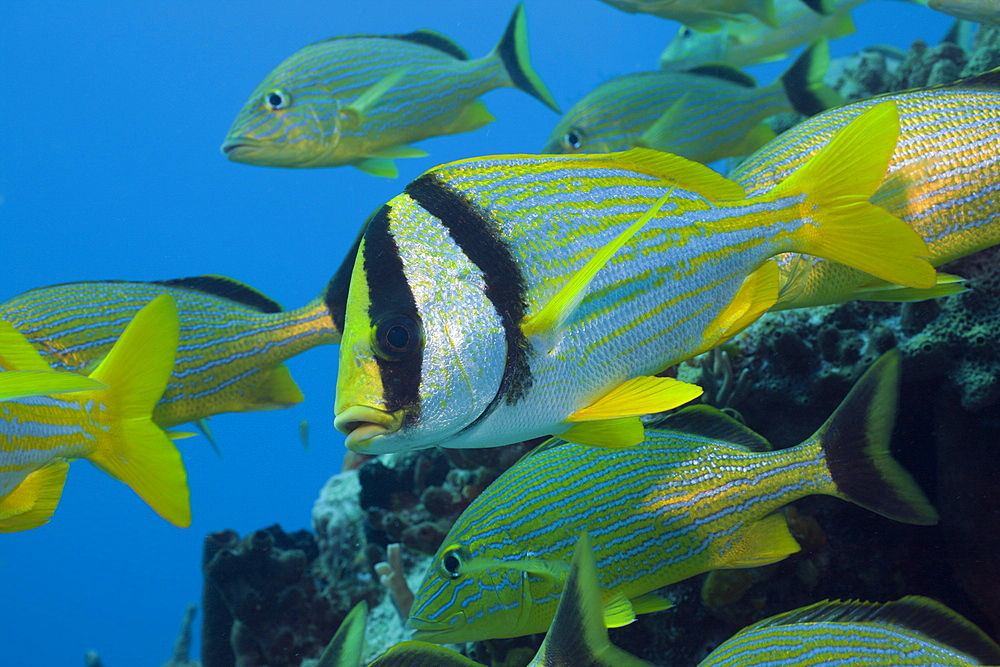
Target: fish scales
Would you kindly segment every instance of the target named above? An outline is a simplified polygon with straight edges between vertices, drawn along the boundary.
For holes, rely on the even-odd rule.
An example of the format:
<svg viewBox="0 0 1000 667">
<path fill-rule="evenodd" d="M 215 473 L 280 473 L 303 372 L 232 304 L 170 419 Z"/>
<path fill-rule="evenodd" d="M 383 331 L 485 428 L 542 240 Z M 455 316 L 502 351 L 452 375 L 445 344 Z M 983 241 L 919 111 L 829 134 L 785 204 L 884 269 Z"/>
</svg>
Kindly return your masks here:
<svg viewBox="0 0 1000 667">
<path fill-rule="evenodd" d="M 97 362 L 108 352 L 133 316 L 157 295 L 169 292 L 176 302 L 181 325 L 175 364 L 166 390 L 154 411 L 154 420 L 164 428 L 225 412 L 281 406 L 267 405 L 269 385 L 278 366 L 291 357 L 319 344 L 337 342 L 339 334 L 322 299 L 314 300 L 302 308 L 290 311 L 262 312 L 238 303 L 192 290 L 139 282 L 99 282 L 68 284 L 33 290 L 0 304 L 0 315 L 23 333 L 53 368 L 80 371 Z"/>
</svg>

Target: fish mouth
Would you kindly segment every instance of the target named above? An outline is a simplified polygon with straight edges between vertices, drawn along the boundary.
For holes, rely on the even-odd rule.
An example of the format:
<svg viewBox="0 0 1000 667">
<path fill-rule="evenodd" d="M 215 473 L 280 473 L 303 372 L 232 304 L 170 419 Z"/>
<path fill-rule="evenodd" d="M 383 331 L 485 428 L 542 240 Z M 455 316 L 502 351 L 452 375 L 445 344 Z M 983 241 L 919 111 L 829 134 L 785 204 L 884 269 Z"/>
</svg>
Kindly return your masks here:
<svg viewBox="0 0 1000 667">
<path fill-rule="evenodd" d="M 259 147 L 258 143 L 243 137 L 233 137 L 225 140 L 220 148 L 221 152 L 231 161 L 240 162 L 244 161 L 245 157 Z"/>
<path fill-rule="evenodd" d="M 404 623 L 406 627 L 414 630 L 413 640 L 435 643 L 454 643 L 466 640 L 461 639 L 455 639 L 455 621 L 458 621 L 457 629 L 464 627 L 464 613 L 459 611 L 453 614 L 443 621 L 434 623 L 411 617 Z M 442 625 L 446 626 L 443 630 Z"/>
<path fill-rule="evenodd" d="M 383 436 L 397 432 L 401 428 L 404 411 L 398 410 L 392 413 L 367 406 L 354 405 L 346 409 L 336 416 L 334 422 L 335 428 L 346 435 L 345 443 L 347 447 L 353 451 L 365 453 L 371 450 L 372 443 Z"/>
</svg>

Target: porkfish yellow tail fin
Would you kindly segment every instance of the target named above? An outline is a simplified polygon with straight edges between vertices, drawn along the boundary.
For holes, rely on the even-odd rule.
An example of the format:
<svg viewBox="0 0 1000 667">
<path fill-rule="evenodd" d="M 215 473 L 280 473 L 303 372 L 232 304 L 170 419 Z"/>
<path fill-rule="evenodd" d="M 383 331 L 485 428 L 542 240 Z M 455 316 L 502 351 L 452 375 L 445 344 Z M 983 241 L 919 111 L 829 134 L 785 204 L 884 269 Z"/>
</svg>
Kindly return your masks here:
<svg viewBox="0 0 1000 667">
<path fill-rule="evenodd" d="M 168 295 L 160 295 L 138 312 L 109 353 L 89 377 L 109 386 L 99 395 L 109 417 L 109 435 L 88 459 L 106 472 L 129 485 L 147 504 L 165 519 L 181 528 L 191 524 L 189 493 L 184 466 L 179 452 L 167 434 L 152 421 L 153 408 L 164 392 L 173 367 L 179 332 L 178 318 L 175 304 Z"/>
<path fill-rule="evenodd" d="M 0 401 L 27 397 L 70 392 L 100 390 L 106 386 L 88 377 L 69 372 L 37 370 L 22 370 L 0 372 Z"/>
<path fill-rule="evenodd" d="M 32 472 L 10 493 L 0 500 L 0 533 L 18 532 L 35 528 L 48 522 L 56 509 L 63 489 L 69 465 L 65 459 L 54 459 L 41 468 Z"/>
<path fill-rule="evenodd" d="M 562 113 L 553 96 L 532 66 L 529 55 L 527 25 L 523 4 L 518 2 L 501 39 L 491 54 L 499 57 L 509 77 L 511 85 L 531 95 L 557 113 Z"/>
<path fill-rule="evenodd" d="M 884 101 L 872 107 L 853 120 L 805 164 L 776 187 L 769 196 L 806 196 L 798 208 L 801 215 L 812 220 L 794 233 L 795 245 L 791 250 L 836 261 L 894 283 L 920 289 L 934 287 L 936 280 L 935 270 L 928 261 L 929 251 L 921 237 L 903 221 L 868 201 L 882 182 L 895 147 L 899 131 L 898 111 L 894 102 Z"/>
<path fill-rule="evenodd" d="M 803 445 L 820 447 L 834 487 L 827 492 L 894 520 L 919 525 L 932 525 L 938 522 L 938 515 L 911 475 L 892 457 L 889 444 L 896 414 L 900 368 L 899 351 L 891 350 L 878 359 L 858 381 L 841 404 L 812 438 Z"/>
<path fill-rule="evenodd" d="M 589 537 L 584 532 L 577 542 L 566 583 L 552 624 L 536 656 L 530 665 L 584 665 L 596 667 L 652 667 L 651 664 L 628 653 L 611 644 L 605 623 L 605 610 L 597 568 Z"/>
</svg>

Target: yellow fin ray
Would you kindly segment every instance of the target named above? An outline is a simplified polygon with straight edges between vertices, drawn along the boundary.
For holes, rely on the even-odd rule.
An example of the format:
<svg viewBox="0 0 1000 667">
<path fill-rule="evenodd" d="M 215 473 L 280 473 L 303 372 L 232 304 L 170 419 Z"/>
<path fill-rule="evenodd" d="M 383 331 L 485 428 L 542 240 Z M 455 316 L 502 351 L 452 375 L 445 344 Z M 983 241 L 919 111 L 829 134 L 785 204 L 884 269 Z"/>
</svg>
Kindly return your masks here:
<svg viewBox="0 0 1000 667">
<path fill-rule="evenodd" d="M 608 596 L 604 603 L 604 619 L 606 627 L 612 628 L 627 625 L 635 621 L 636 614 L 629 599 L 619 592 L 616 592 Z"/>
<path fill-rule="evenodd" d="M 928 261 L 929 251 L 921 237 L 901 220 L 868 201 L 883 180 L 899 134 L 898 112 L 894 101 L 884 101 L 868 109 L 845 127 L 821 150 L 774 189 L 768 197 L 794 196 L 804 193 L 808 196 L 802 206 L 804 215 L 812 217 L 816 224 L 804 226 L 795 233 L 796 246 L 792 250 L 833 260 L 892 282 L 915 288 L 929 288 L 935 285 L 935 271 Z"/>
<path fill-rule="evenodd" d="M 382 159 L 417 158 L 430 155 L 426 151 L 406 144 L 387 147 L 368 153 L 367 157 L 371 158 Z"/>
<path fill-rule="evenodd" d="M 483 127 L 494 121 L 495 117 L 489 112 L 485 104 L 480 100 L 476 100 L 463 107 L 453 124 L 452 128 L 455 133 L 460 133 L 473 131 Z"/>
<path fill-rule="evenodd" d="M 660 412 L 677 407 L 700 396 L 703 392 L 702 387 L 666 377 L 642 376 L 624 382 L 594 403 L 575 412 L 566 419 L 571 422 L 581 422 L 631 417 Z"/>
<path fill-rule="evenodd" d="M 392 159 L 376 158 L 364 158 L 351 163 L 351 165 L 368 174 L 375 176 L 389 178 L 394 178 L 398 177 L 398 169 Z"/>
<path fill-rule="evenodd" d="M 747 276 L 731 303 L 720 313 L 706 329 L 703 337 L 707 344 L 714 347 L 728 340 L 754 322 L 777 302 L 780 285 L 780 273 L 777 263 L 769 259 L 760 267 Z"/>
<path fill-rule="evenodd" d="M 361 123 L 368 110 L 373 107 L 386 92 L 398 83 L 410 69 L 406 67 L 401 67 L 391 72 L 367 89 L 347 106 L 343 108 L 341 113 L 349 117 L 356 123 Z"/>
<path fill-rule="evenodd" d="M 60 499 L 69 466 L 65 459 L 54 459 L 41 468 L 32 472 L 10 493 L 0 500 L 0 533 L 15 532 L 36 528 L 48 522 L 53 514 Z"/>
<path fill-rule="evenodd" d="M 270 371 L 268 377 L 258 388 L 254 402 L 245 406 L 241 411 L 261 411 L 283 409 L 294 406 L 304 400 L 304 395 L 285 364 L 280 364 Z M 202 430 L 207 432 L 207 424 Z"/>
<path fill-rule="evenodd" d="M 785 516 L 778 511 L 751 525 L 730 548 L 723 558 L 719 566 L 729 568 L 757 567 L 777 562 L 799 551 L 801 547 L 790 533 Z"/>
<path fill-rule="evenodd" d="M 691 191 L 711 201 L 738 200 L 745 198 L 746 194 L 742 186 L 701 163 L 673 154 L 639 146 L 624 152 L 590 156 L 578 155 L 577 158 L 602 159 L 613 157 L 618 161 L 628 163 L 633 170 L 660 178 L 686 190 Z M 680 108 L 675 104 L 672 108 Z"/>
<path fill-rule="evenodd" d="M 641 420 L 637 417 L 626 417 L 626 418 L 579 422 L 575 423 L 566 431 L 558 435 L 560 438 L 574 444 L 597 447 L 610 448 L 621 448 L 634 446 L 644 440 L 644 430 Z"/>
<path fill-rule="evenodd" d="M 19 370 L 0 372 L 0 401 L 26 397 L 69 392 L 99 390 L 105 388 L 104 384 L 85 376 L 74 373 L 49 370 Z"/>
</svg>

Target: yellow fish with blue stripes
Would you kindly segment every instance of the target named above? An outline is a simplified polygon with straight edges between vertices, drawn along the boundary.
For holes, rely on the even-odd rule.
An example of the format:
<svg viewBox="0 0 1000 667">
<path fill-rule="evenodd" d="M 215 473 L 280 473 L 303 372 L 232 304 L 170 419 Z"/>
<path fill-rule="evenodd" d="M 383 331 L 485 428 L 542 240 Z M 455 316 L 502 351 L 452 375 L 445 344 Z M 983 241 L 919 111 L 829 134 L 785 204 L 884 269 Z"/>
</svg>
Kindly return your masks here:
<svg viewBox="0 0 1000 667">
<path fill-rule="evenodd" d="M 668 367 L 722 343 L 757 319 L 778 299 L 778 269 L 770 257 L 791 250 L 832 259 L 900 284 L 929 288 L 936 280 L 922 241 L 907 225 L 867 201 L 882 179 L 899 130 L 895 106 L 890 102 L 876 106 L 847 127 L 814 159 L 767 192 L 748 199 L 738 184 L 699 164 L 672 155 L 641 149 L 608 155 L 483 157 L 447 164 L 422 175 L 369 219 L 359 246 L 348 293 L 338 375 L 335 424 L 353 451 L 375 454 L 424 447 L 492 447 L 552 434 L 583 445 L 630 446 L 643 440 L 641 415 L 663 411 L 690 401 L 702 392 L 698 387 L 656 375 Z"/>
<path fill-rule="evenodd" d="M 186 473 L 179 453 L 168 435 L 151 421 L 153 408 L 165 389 L 173 364 L 178 338 L 177 312 L 169 296 L 159 296 L 137 313 L 108 354 L 86 379 L 99 387 L 54 395 L 36 392 L 0 401 L 0 532 L 16 532 L 46 524 L 56 509 L 71 459 L 85 458 L 129 486 L 161 516 L 177 526 L 187 527 L 191 520 Z M 47 363 L 10 324 L 0 319 L 0 386 L 5 385 L 5 376 L 52 372 Z M 54 383 L 60 392 L 67 386 Z"/>
<path fill-rule="evenodd" d="M 426 152 L 409 145 L 429 137 L 473 131 L 495 120 L 478 97 L 499 87 L 517 87 L 557 112 L 559 107 L 529 61 L 525 13 L 519 3 L 499 43 L 491 53 L 474 61 L 456 44 L 441 34 L 427 30 L 398 35 L 354 35 L 335 37 L 304 47 L 284 61 L 258 85 L 237 116 L 220 150 L 232 161 L 264 166 L 298 168 L 350 165 L 376 176 L 396 177 L 395 158 L 427 156 Z"/>
<path fill-rule="evenodd" d="M 176 304 L 180 326 L 180 341 L 170 382 L 154 411 L 154 421 L 163 428 L 201 420 L 216 414 L 286 408 L 301 402 L 304 398 L 283 361 L 318 345 L 339 343 L 347 285 L 335 276 L 321 295 L 300 308 L 287 311 L 264 294 L 240 282 L 220 276 L 208 275 L 152 282 L 98 281 L 62 284 L 31 290 L 0 304 L 0 316 L 16 327 L 54 369 L 87 372 L 106 355 L 129 321 L 144 305 L 160 295 L 169 295 Z"/>
<path fill-rule="evenodd" d="M 1000 199 L 995 194 L 1000 185 L 996 163 L 1000 148 L 1000 69 L 943 86 L 898 92 L 856 102 L 819 114 L 788 131 L 746 160 L 730 176 L 753 194 L 764 194 L 811 159 L 850 122 L 875 107 L 889 100 L 899 108 L 900 138 L 890 160 L 886 174 L 870 200 L 910 225 L 927 242 L 930 263 L 937 267 L 1000 242 Z M 917 300 L 942 296 L 962 290 L 961 280 L 942 273 L 934 290 L 915 290 L 889 284 L 857 269 L 821 258 L 790 255 L 781 258 L 781 295 L 774 309 L 805 307 L 835 303 L 853 299 L 893 301 Z"/>
<path fill-rule="evenodd" d="M 800 549 L 779 510 L 790 502 L 816 493 L 838 497 L 898 521 L 921 525 L 936 524 L 937 514 L 908 473 L 890 456 L 889 443 L 895 418 L 899 372 L 898 353 L 889 352 L 871 367 L 824 425 L 805 443 L 774 452 L 762 437 L 710 406 L 684 408 L 647 432 L 645 442 L 627 450 L 607 450 L 549 441 L 524 457 L 486 489 L 459 517 L 438 551 L 414 599 L 408 624 L 419 640 L 447 643 L 526 635 L 544 631 L 550 624 L 566 579 L 567 564 L 576 536 L 585 531 L 592 537 L 604 598 L 604 616 L 609 628 L 628 624 L 637 614 L 666 609 L 670 603 L 653 592 L 659 588 L 714 569 L 754 567 L 779 561 Z"/>
<path fill-rule="evenodd" d="M 774 4 L 776 0 L 602 0 L 606 3 L 628 13 L 644 13 L 680 22 L 696 30 L 711 32 L 717 31 L 728 21 L 745 21 L 751 15 L 767 25 L 774 26 L 778 25 Z"/>
</svg>

